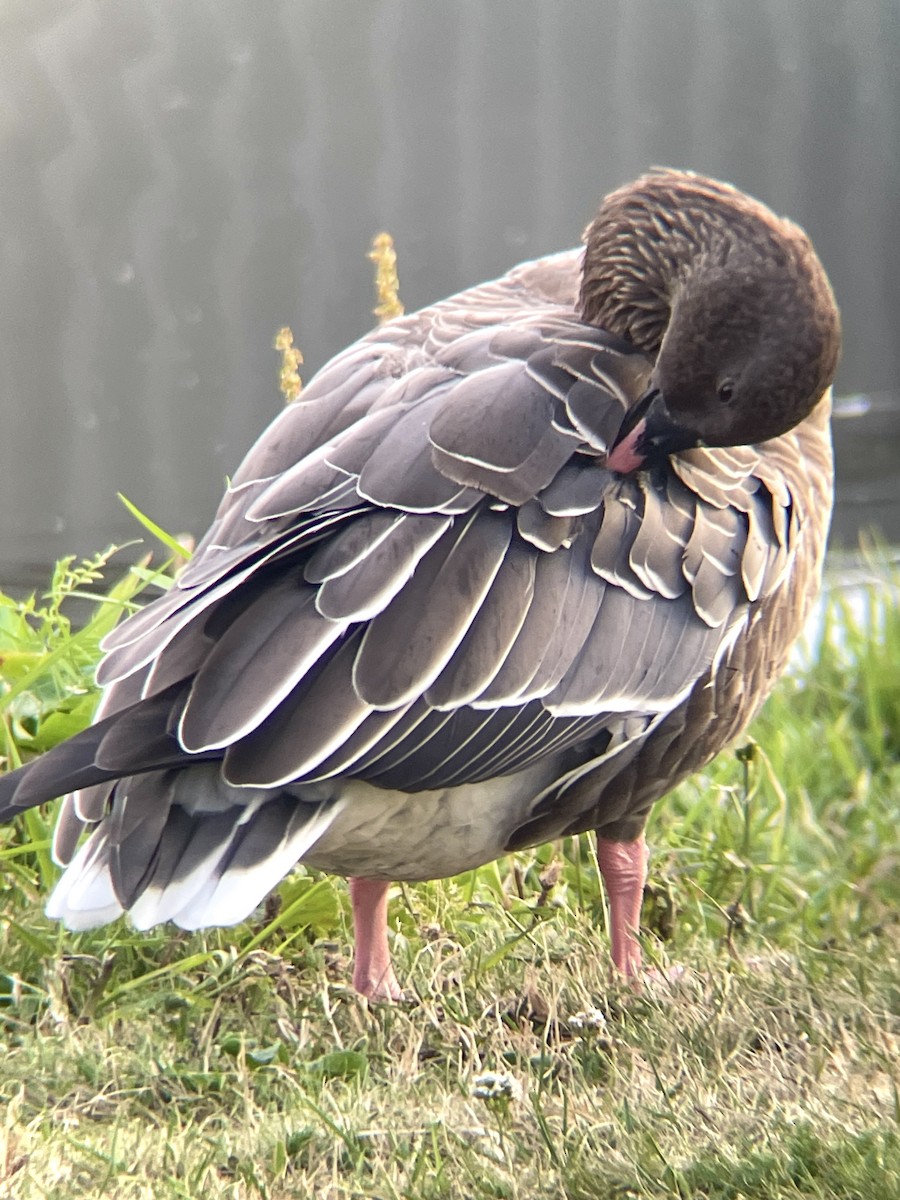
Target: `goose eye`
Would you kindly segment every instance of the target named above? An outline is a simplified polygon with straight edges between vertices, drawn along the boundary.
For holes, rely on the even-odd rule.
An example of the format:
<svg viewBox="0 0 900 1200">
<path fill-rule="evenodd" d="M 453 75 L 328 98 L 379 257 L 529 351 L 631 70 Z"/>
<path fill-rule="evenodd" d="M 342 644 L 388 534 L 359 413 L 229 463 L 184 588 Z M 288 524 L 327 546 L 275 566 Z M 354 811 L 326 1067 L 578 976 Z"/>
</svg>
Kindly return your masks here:
<svg viewBox="0 0 900 1200">
<path fill-rule="evenodd" d="M 735 389 L 733 381 L 729 380 L 725 380 L 718 386 L 717 397 L 722 404 L 728 404 L 733 400 Z"/>
</svg>

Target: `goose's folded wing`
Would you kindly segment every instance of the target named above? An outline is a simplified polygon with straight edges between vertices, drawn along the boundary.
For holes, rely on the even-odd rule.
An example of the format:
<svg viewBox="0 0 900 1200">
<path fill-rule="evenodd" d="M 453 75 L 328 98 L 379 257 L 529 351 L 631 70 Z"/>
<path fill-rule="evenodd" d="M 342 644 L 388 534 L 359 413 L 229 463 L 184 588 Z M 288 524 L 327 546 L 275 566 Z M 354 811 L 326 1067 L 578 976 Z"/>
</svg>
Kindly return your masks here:
<svg viewBox="0 0 900 1200">
<path fill-rule="evenodd" d="M 789 569 L 793 529 L 789 494 L 761 476 L 757 452 L 700 452 L 677 468 L 625 478 L 604 469 L 604 454 L 645 384 L 650 364 L 630 348 L 576 319 L 568 299 L 578 255 L 548 260 L 375 332 L 329 364 L 259 440 L 236 475 L 207 537 L 173 590 L 113 632 L 99 678 L 109 685 L 103 711 L 130 723 L 137 681 L 158 717 L 157 744 L 179 743 L 184 761 L 218 756 L 228 783 L 253 788 L 350 775 L 409 792 L 508 773 L 578 745 L 593 750 L 660 718 L 681 700 L 738 635 L 752 605 Z M 103 734 L 131 774 L 158 768 L 159 750 L 136 765 L 125 732 Z"/>
</svg>

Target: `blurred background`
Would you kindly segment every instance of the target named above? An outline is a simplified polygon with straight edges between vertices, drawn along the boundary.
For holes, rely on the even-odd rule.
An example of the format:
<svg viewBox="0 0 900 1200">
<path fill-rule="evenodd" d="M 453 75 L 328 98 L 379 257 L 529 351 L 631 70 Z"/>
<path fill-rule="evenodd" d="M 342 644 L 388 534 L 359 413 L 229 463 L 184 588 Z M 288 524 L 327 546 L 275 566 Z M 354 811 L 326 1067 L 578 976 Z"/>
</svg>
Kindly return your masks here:
<svg viewBox="0 0 900 1200">
<path fill-rule="evenodd" d="M 290 324 L 306 360 L 305 376 L 374 323 L 370 237 L 387 228 L 397 243 L 402 299 L 410 310 L 505 270 L 518 261 L 575 244 L 603 193 L 654 164 L 689 167 L 730 180 L 807 227 L 830 274 L 844 315 L 845 351 L 837 386 L 839 499 L 833 544 L 853 548 L 860 529 L 872 526 L 900 546 L 900 8 L 894 0 L 617 0 L 256 0 L 4 0 L 0 14 L 0 587 L 41 586 L 56 556 L 94 551 L 142 532 L 115 497 L 121 491 L 167 530 L 201 533 L 211 518 L 227 475 L 281 405 L 272 340 L 279 325 Z"/>
</svg>

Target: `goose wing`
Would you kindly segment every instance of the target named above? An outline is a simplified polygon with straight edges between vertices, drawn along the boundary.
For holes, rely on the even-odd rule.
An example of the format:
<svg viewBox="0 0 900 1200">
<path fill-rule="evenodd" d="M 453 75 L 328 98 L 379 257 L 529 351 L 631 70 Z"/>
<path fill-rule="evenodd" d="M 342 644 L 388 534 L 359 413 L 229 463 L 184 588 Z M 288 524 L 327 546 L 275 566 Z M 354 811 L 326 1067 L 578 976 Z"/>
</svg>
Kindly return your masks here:
<svg viewBox="0 0 900 1200">
<path fill-rule="evenodd" d="M 172 590 L 112 633 L 99 676 L 106 690 L 102 731 L 86 735 L 77 773 L 72 751 L 46 763 L 35 786 L 6 782 L 0 812 L 76 786 L 83 788 L 63 819 L 65 829 L 100 816 L 115 772 L 131 775 L 212 759 L 229 789 L 265 789 L 350 775 L 409 793 L 517 772 L 552 754 L 565 772 L 645 732 L 678 705 L 745 626 L 751 604 L 774 588 L 790 564 L 791 495 L 766 479 L 756 450 L 699 452 L 683 466 L 624 478 L 604 469 L 605 456 L 625 413 L 643 391 L 651 364 L 628 346 L 577 319 L 574 304 L 580 251 L 519 267 L 508 276 L 375 331 L 332 361 L 262 435 L 237 472 L 195 557 Z"/>
</svg>

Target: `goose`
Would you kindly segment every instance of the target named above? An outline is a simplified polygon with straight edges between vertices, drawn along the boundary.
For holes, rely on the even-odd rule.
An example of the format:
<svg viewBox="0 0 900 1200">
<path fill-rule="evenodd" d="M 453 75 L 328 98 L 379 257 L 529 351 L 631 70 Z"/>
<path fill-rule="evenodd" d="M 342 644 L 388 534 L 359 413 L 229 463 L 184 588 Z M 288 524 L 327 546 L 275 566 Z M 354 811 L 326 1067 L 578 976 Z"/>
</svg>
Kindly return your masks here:
<svg viewBox="0 0 900 1200">
<path fill-rule="evenodd" d="M 367 999 L 390 1001 L 402 996 L 388 945 L 387 904 L 390 883 L 447 877 L 550 839 L 593 830 L 609 906 L 612 962 L 626 978 L 642 972 L 638 928 L 647 861 L 644 827 L 653 803 L 708 761 L 747 725 L 781 671 L 818 588 L 832 501 L 830 389 L 840 350 L 840 319 L 827 276 L 804 231 L 734 187 L 687 171 L 656 169 L 605 196 L 579 247 L 521 264 L 500 277 L 375 329 L 330 361 L 261 435 L 230 482 L 211 527 L 173 587 L 112 631 L 97 675 L 103 691 L 94 725 L 0 780 L 0 818 L 64 795 L 54 834 L 54 858 L 65 868 L 45 911 L 77 931 L 128 915 L 139 930 L 167 921 L 187 929 L 242 922 L 297 862 L 349 878 L 355 941 L 353 985 Z"/>
</svg>

